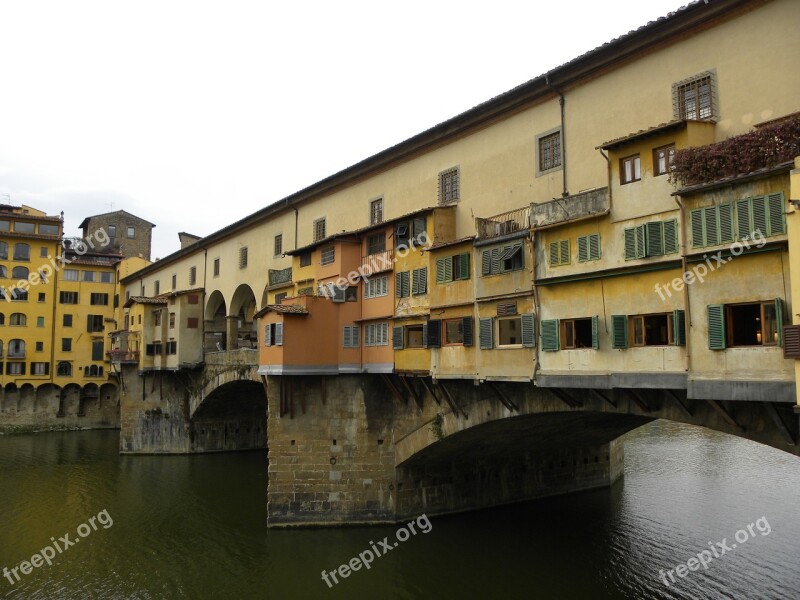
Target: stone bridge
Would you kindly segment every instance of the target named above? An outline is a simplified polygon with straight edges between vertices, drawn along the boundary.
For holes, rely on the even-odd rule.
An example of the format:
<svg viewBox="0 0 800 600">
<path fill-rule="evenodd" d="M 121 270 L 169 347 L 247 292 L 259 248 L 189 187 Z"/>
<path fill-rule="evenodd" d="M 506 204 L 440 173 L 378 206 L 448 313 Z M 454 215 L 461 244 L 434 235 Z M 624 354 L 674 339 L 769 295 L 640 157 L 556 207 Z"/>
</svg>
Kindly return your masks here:
<svg viewBox="0 0 800 600">
<path fill-rule="evenodd" d="M 328 377 L 269 377 L 269 472 L 268 517 L 270 526 L 394 522 L 423 512 L 432 515 L 480 508 L 610 485 L 623 474 L 622 434 L 658 418 L 703 426 L 763 443 L 797 455 L 798 421 L 792 405 L 766 402 L 687 400 L 685 391 L 650 389 L 547 389 L 528 384 L 487 382 L 476 385 L 469 381 L 372 375 Z"/>
</svg>

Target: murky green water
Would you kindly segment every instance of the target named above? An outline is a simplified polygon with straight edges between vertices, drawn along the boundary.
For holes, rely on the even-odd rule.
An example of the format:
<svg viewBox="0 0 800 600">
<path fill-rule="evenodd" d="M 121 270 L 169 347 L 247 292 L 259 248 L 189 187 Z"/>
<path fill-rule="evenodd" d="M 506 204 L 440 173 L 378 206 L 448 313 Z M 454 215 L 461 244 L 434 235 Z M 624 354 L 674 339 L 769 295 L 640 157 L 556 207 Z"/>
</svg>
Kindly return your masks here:
<svg viewBox="0 0 800 600">
<path fill-rule="evenodd" d="M 20 599 L 204 599 L 208 598 L 489 599 L 741 598 L 746 599 L 800 599 L 800 459 L 753 443 L 691 427 L 658 422 L 627 436 L 625 481 L 610 489 L 451 517 L 431 519 L 432 530 L 417 534 L 330 589 L 321 578 L 321 570 L 331 571 L 383 539 L 396 540 L 394 528 L 270 531 L 265 526 L 266 488 L 266 454 L 262 452 L 181 457 L 118 456 L 116 432 L 59 433 L 0 437 L 0 567 L 12 568 L 66 534 L 80 542 L 57 553 L 50 566 L 36 568 L 13 584 L 0 576 L 0 597 Z M 665 586 L 658 569 L 672 569 L 725 537 L 730 548 L 739 529 L 749 538 L 710 563 Z M 93 530 L 87 520 L 106 509 L 114 525 L 101 516 Z M 769 526 L 769 534 L 747 526 L 762 517 Z"/>
</svg>

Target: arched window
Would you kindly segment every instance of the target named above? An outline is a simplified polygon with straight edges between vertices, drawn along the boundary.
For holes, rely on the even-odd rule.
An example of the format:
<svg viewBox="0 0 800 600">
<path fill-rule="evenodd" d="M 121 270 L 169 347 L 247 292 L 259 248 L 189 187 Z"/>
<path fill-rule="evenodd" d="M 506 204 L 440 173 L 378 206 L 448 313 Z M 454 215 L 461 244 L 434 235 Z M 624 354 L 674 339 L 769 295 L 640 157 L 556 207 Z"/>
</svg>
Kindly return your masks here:
<svg viewBox="0 0 800 600">
<path fill-rule="evenodd" d="M 0 241 L 0 259 L 8 260 L 8 245 L 6 242 Z"/>
<path fill-rule="evenodd" d="M 7 269 L 5 266 L 1 265 L 0 266 L 0 278 L 6 278 L 8 277 L 7 273 Z"/>
<path fill-rule="evenodd" d="M 3 353 L 3 342 L 4 341 L 0 340 L 0 357 L 2 357 Z"/>
<path fill-rule="evenodd" d="M 8 358 L 25 358 L 25 341 L 20 339 L 13 339 L 9 342 L 8 349 Z"/>
<path fill-rule="evenodd" d="M 9 320 L 9 324 L 12 326 L 27 326 L 27 319 L 25 314 L 21 313 L 11 313 Z"/>
<path fill-rule="evenodd" d="M 5 325 L 5 317 L 4 313 L 0 313 L 0 325 Z"/>
<path fill-rule="evenodd" d="M 28 268 L 23 266 L 17 266 L 12 269 L 12 278 L 16 280 L 28 279 L 29 272 Z"/>
<path fill-rule="evenodd" d="M 14 247 L 14 260 L 30 260 L 30 245 L 23 243 L 16 243 Z"/>
<path fill-rule="evenodd" d="M 57 365 L 57 376 L 72 376 L 72 364 L 66 361 L 60 361 Z"/>
</svg>

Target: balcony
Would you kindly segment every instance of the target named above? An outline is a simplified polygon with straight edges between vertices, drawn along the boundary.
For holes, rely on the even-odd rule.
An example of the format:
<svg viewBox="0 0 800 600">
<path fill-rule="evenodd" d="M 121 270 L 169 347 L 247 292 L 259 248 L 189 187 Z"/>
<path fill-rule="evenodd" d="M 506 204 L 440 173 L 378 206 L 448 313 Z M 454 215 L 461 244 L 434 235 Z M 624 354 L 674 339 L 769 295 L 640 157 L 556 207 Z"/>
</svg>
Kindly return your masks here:
<svg viewBox="0 0 800 600">
<path fill-rule="evenodd" d="M 478 239 L 483 240 L 502 237 L 529 229 L 531 211 L 530 207 L 524 207 L 486 218 L 476 218 L 476 227 Z"/>
<path fill-rule="evenodd" d="M 270 287 L 284 284 L 290 284 L 292 281 L 292 267 L 288 267 L 280 270 L 273 269 L 269 269 L 268 274 L 268 284 Z"/>
<path fill-rule="evenodd" d="M 587 191 L 563 198 L 559 198 L 533 205 L 531 225 L 538 228 L 581 220 L 604 214 L 610 210 L 609 191 L 607 187 Z"/>
<path fill-rule="evenodd" d="M 8 350 L 6 357 L 9 359 L 23 359 L 26 357 L 26 353 L 24 349 L 22 350 Z"/>
<path fill-rule="evenodd" d="M 393 270 L 394 260 L 394 249 L 389 249 L 367 255 L 362 257 L 359 272 L 367 276 L 385 271 Z"/>
<path fill-rule="evenodd" d="M 112 350 L 106 353 L 111 362 L 122 364 L 129 363 L 138 363 L 140 354 L 138 350 L 129 351 L 123 350 Z"/>
</svg>

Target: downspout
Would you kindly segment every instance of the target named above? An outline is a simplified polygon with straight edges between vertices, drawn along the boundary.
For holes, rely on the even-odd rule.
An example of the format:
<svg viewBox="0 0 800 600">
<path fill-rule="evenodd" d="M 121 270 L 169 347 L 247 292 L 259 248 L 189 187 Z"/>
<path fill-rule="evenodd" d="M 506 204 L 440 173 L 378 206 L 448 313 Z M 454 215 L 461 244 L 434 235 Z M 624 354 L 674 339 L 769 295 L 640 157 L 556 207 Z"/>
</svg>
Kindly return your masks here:
<svg viewBox="0 0 800 600">
<path fill-rule="evenodd" d="M 687 362 L 687 374 L 691 372 L 691 359 L 690 336 L 688 333 L 692 323 L 689 293 L 689 286 L 684 284 L 684 299 L 686 315 L 686 326 L 685 343 Z M 681 254 L 682 270 L 682 277 L 685 277 L 687 270 L 686 246 L 685 207 L 681 197 L 676 195 L 675 199 L 680 209 Z"/>
<path fill-rule="evenodd" d="M 206 289 L 207 267 L 207 247 L 204 247 L 203 285 L 202 304 L 203 312 L 201 336 L 202 352 L 201 351 L 202 360 L 205 364 L 206 340 L 206 296 L 207 294 Z"/>
<path fill-rule="evenodd" d="M 298 247 L 298 225 L 299 213 L 298 208 L 294 207 L 293 208 L 295 215 L 295 220 L 294 243 L 294 249 L 296 250 Z"/>
<path fill-rule="evenodd" d="M 562 193 L 562 197 L 568 197 L 569 195 L 567 183 L 567 157 L 565 119 L 565 98 L 560 89 L 550 83 L 549 78 L 549 74 L 545 74 L 545 84 L 555 92 L 559 98 L 560 111 L 561 133 L 562 172 L 562 182 L 563 188 Z"/>
</svg>

